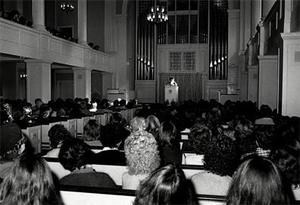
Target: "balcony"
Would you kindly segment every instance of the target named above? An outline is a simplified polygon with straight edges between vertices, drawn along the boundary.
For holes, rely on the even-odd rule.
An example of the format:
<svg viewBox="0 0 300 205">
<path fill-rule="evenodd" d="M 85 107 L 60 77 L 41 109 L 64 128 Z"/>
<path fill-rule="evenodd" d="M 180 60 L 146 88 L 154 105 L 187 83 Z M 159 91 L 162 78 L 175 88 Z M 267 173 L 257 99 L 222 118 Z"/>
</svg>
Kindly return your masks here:
<svg viewBox="0 0 300 205">
<path fill-rule="evenodd" d="M 76 67 L 80 67 L 109 72 L 113 72 L 111 64 L 112 65 L 113 60 L 112 56 L 93 49 L 87 46 L 56 37 L 45 31 L 41 31 L 25 26 L 16 23 L 2 18 L 0 18 L 0 53 L 18 56 L 26 58 L 41 60 L 42 61 L 59 63 Z"/>
</svg>

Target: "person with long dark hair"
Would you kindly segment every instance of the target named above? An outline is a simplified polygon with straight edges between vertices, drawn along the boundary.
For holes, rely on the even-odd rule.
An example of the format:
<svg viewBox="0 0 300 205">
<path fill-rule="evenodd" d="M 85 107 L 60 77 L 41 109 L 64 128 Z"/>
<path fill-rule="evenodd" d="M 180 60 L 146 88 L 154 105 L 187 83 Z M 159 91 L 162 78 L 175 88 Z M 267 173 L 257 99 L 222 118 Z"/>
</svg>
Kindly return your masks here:
<svg viewBox="0 0 300 205">
<path fill-rule="evenodd" d="M 168 165 L 155 171 L 144 180 L 142 182 L 138 188 L 136 192 L 136 197 L 133 204 L 136 205 L 164 205 L 183 204 L 187 205 L 196 204 L 195 201 L 193 190 L 191 186 L 188 182 L 183 172 L 179 167 L 172 165 Z"/>
<path fill-rule="evenodd" d="M 233 179 L 228 192 L 227 199 L 227 205 L 238 205 L 242 204 L 247 205 L 254 205 L 258 204 L 262 205 L 281 204 L 291 204 L 293 201 L 293 197 L 290 185 L 286 183 L 281 174 L 279 169 L 269 160 L 265 158 L 259 157 L 255 157 L 242 163 L 234 175 Z"/>
<path fill-rule="evenodd" d="M 8 175 L 4 179 L 1 185 L 0 190 L 0 204 L 33 205 L 51 205 L 49 204 L 62 205 L 63 203 L 61 197 L 58 190 L 57 190 L 54 182 L 52 173 L 44 160 L 37 156 L 29 153 L 26 153 L 22 155 L 15 161 Z"/>
<path fill-rule="evenodd" d="M 172 122 L 168 121 L 164 121 L 161 125 L 159 132 L 159 137 L 158 142 L 161 160 L 161 165 L 166 165 L 170 163 L 181 164 L 182 155 L 181 154 L 180 149 L 180 145 L 177 139 L 176 134 L 177 136 L 177 131 L 175 126 Z"/>
</svg>

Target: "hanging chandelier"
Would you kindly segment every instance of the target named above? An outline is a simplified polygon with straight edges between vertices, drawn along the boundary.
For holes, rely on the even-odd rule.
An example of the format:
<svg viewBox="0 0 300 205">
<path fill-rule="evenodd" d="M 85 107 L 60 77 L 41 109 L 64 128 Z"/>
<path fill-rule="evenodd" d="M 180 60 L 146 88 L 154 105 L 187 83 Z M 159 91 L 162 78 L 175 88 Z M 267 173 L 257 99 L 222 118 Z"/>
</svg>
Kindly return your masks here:
<svg viewBox="0 0 300 205">
<path fill-rule="evenodd" d="M 151 7 L 150 12 L 147 16 L 147 20 L 151 22 L 157 23 L 166 22 L 168 20 L 168 16 L 164 7 L 164 6 L 157 5 L 156 0 L 155 1 L 155 5 Z"/>
<path fill-rule="evenodd" d="M 67 1 L 61 1 L 60 6 L 61 10 L 67 13 L 68 13 L 72 12 L 75 8 L 75 7 L 70 0 L 65 0 Z"/>
</svg>

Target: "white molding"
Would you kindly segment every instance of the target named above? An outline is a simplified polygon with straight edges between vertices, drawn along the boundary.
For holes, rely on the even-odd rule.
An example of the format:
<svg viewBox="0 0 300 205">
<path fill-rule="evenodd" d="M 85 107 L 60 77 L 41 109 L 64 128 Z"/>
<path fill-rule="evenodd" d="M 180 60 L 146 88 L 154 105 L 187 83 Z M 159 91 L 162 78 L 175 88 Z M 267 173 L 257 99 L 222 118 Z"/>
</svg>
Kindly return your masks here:
<svg viewBox="0 0 300 205">
<path fill-rule="evenodd" d="M 114 61 L 114 56 L 93 49 L 87 46 L 65 40 L 54 36 L 47 32 L 38 30 L 24 26 L 8 20 L 0 18 L 0 52 L 4 54 L 19 56 L 49 62 L 61 63 L 66 65 L 86 68 L 109 72 L 113 72 L 112 62 Z"/>
<path fill-rule="evenodd" d="M 299 40 L 300 38 L 300 32 L 294 32 L 290 33 L 281 33 L 281 38 L 282 36 L 283 40 Z"/>
</svg>

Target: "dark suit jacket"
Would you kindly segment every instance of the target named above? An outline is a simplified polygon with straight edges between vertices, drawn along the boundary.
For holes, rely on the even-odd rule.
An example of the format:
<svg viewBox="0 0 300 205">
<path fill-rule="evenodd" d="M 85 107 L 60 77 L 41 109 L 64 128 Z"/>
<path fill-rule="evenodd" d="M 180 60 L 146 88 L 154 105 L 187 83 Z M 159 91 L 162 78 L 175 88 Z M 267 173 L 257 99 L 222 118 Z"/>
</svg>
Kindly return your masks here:
<svg viewBox="0 0 300 205">
<path fill-rule="evenodd" d="M 79 186 L 88 187 L 92 187 L 111 188 L 118 188 L 118 187 L 111 177 L 108 174 L 99 172 L 89 172 L 85 173 L 72 173 L 60 179 L 60 184 L 63 185 Z"/>
<path fill-rule="evenodd" d="M 93 163 L 99 164 L 116 165 L 126 165 L 126 162 L 125 153 L 118 150 L 106 150 L 101 152 L 100 152 L 96 154 L 94 159 Z"/>
<path fill-rule="evenodd" d="M 174 164 L 181 165 L 182 157 L 182 153 L 181 155 L 179 144 L 178 145 L 177 143 L 172 146 L 168 145 L 160 146 L 159 148 L 161 160 L 161 165 Z"/>
</svg>

